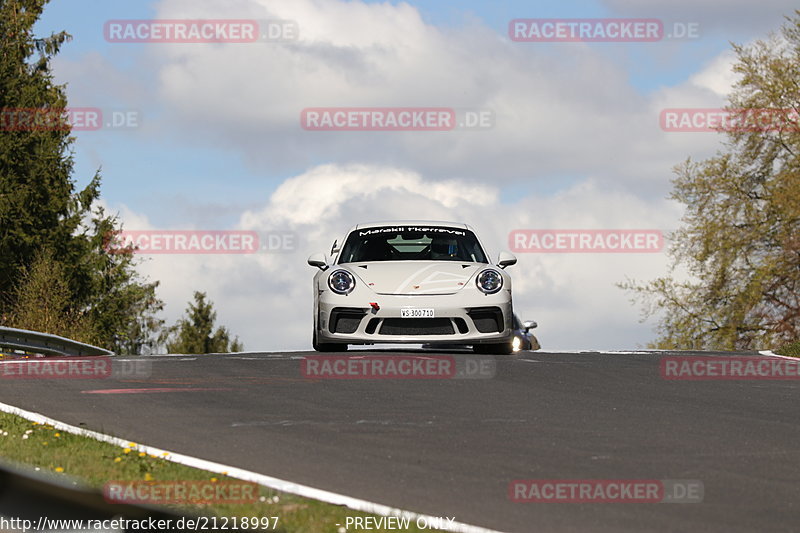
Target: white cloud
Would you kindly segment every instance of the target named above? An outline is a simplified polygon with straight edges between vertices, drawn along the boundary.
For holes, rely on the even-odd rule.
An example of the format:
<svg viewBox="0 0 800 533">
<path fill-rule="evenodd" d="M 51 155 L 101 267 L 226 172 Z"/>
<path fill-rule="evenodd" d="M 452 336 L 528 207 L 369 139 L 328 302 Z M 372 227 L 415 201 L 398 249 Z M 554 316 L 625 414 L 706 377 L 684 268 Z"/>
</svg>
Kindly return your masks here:
<svg viewBox="0 0 800 533">
<path fill-rule="evenodd" d="M 736 56 L 733 51 L 726 51 L 716 57 L 701 71 L 691 76 L 688 81 L 691 84 L 704 89 L 708 89 L 721 98 L 727 98 L 731 92 L 735 83 L 739 79 L 732 69 L 736 60 Z"/>
<path fill-rule="evenodd" d="M 85 96 L 107 93 L 143 108 L 147 119 L 140 133 L 151 144 L 163 142 L 163 156 L 180 159 L 211 147 L 223 173 L 229 158 L 245 159 L 256 174 L 271 179 L 289 174 L 268 198 L 246 198 L 254 207 L 241 214 L 236 227 L 261 231 L 293 231 L 299 248 L 292 253 L 215 256 L 154 256 L 144 263 L 141 271 L 162 282 L 159 294 L 168 302 L 167 317 L 171 322 L 181 314 L 194 289 L 207 291 L 219 310 L 219 320 L 241 336 L 250 350 L 309 347 L 312 269 L 304 264 L 309 253 L 326 250 L 352 224 L 366 220 L 408 218 L 463 220 L 475 225 L 495 256 L 505 245 L 509 230 L 519 228 L 612 228 L 673 229 L 679 225 L 679 208 L 664 199 L 669 190 L 670 167 L 687 157 L 702 158 L 714 154 L 722 137 L 714 133 L 667 133 L 658 126 L 662 108 L 722 107 L 733 80 L 729 51 L 710 58 L 683 82 L 644 94 L 629 81 L 636 66 L 625 63 L 636 55 L 615 54 L 615 48 L 575 43 L 554 46 L 514 43 L 479 23 L 449 29 L 426 24 L 417 9 L 407 4 L 330 0 L 162 0 L 157 8 L 156 18 L 279 18 L 297 21 L 301 39 L 294 43 L 130 45 L 145 52 L 131 61 L 107 61 L 93 54 L 83 63 L 63 63 L 64 74 L 83 80 L 72 89 Z M 513 268 L 519 313 L 540 323 L 539 335 L 545 348 L 633 348 L 651 338 L 650 327 L 638 323 L 639 312 L 613 284 L 626 278 L 649 279 L 665 271 L 664 255 L 519 254 L 519 264 Z M 299 126 L 303 107 L 430 106 L 492 110 L 495 127 L 479 131 L 419 132 L 307 132 Z M 129 229 L 149 228 L 161 209 L 195 214 L 190 222 L 200 229 L 243 202 L 226 198 L 234 184 L 241 190 L 252 184 L 231 173 L 215 187 L 213 199 L 192 188 L 191 164 L 178 178 L 161 170 L 163 161 L 154 157 L 151 169 L 157 203 L 133 205 L 121 215 Z M 643 9 L 651 16 L 673 16 L 679 21 L 712 20 L 714 3 L 701 1 L 695 13 L 683 1 L 671 12 L 666 3 L 650 2 Z M 639 59 L 663 60 L 683 44 L 640 49 Z M 621 0 L 608 3 L 621 12 L 634 7 Z M 705 43 L 693 49 L 709 57 Z"/>
<path fill-rule="evenodd" d="M 298 42 L 208 45 L 158 45 L 150 48 L 150 59 L 159 78 L 159 97 L 165 108 L 165 118 L 191 142 L 202 142 L 240 152 L 254 167 L 270 171 L 312 167 L 320 162 L 388 164 L 416 170 L 438 180 L 456 175 L 473 181 L 549 183 L 557 175 L 588 176 L 616 183 L 650 184 L 652 194 L 661 195 L 668 169 L 650 157 L 637 157 L 640 149 L 651 153 L 660 140 L 658 117 L 647 98 L 630 86 L 626 70 L 600 48 L 578 43 L 543 48 L 531 43 L 514 43 L 479 24 L 444 29 L 424 23 L 418 10 L 406 4 L 368 4 L 335 0 L 249 1 L 211 1 L 165 0 L 159 5 L 159 18 L 239 17 L 292 19 L 300 26 Z M 495 116 L 494 128 L 479 131 L 415 132 L 334 132 L 304 131 L 300 124 L 300 112 L 306 107 L 397 107 L 427 106 L 491 110 Z M 621 164 L 612 164 L 609 154 L 616 155 Z"/>
<path fill-rule="evenodd" d="M 650 97 L 648 115 L 656 117 L 665 109 L 691 110 L 698 109 L 721 109 L 728 105 L 728 97 L 737 78 L 731 68 L 736 59 L 734 52 L 725 51 L 712 58 L 699 70 L 682 83 L 655 91 Z M 657 137 L 644 139 L 636 146 L 640 148 L 639 154 L 651 159 L 656 167 L 670 169 L 690 156 L 697 161 L 713 156 L 715 152 L 721 148 L 721 143 L 725 138 L 723 134 L 715 132 L 688 132 L 660 131 Z"/>
<path fill-rule="evenodd" d="M 314 224 L 340 216 L 342 208 L 347 207 L 350 212 L 357 211 L 367 202 L 378 201 L 382 192 L 393 192 L 399 195 L 417 197 L 409 210 L 418 213 L 431 213 L 431 207 L 452 209 L 464 204 L 487 205 L 497 202 L 497 191 L 493 188 L 452 180 L 432 182 L 424 182 L 418 174 L 403 170 L 384 168 L 377 172 L 375 167 L 361 164 L 355 164 L 342 167 L 329 164 L 317 167 L 302 175 L 286 180 L 273 194 L 268 205 L 259 216 L 253 213 L 245 213 L 243 223 L 248 226 L 256 226 L 259 218 L 268 223 Z"/>
<path fill-rule="evenodd" d="M 102 101 L 102 94 L 111 95 L 123 105 L 143 110 L 143 126 L 135 135 L 187 156 L 187 150 L 209 148 L 223 156 L 245 160 L 254 174 L 283 175 L 326 162 L 339 164 L 360 163 L 412 169 L 431 179 L 444 180 L 456 176 L 477 184 L 486 182 L 523 191 L 553 189 L 590 177 L 614 187 L 624 186 L 651 200 L 667 195 L 671 167 L 689 155 L 706 158 L 718 148 L 721 137 L 713 134 L 665 133 L 659 129 L 659 112 L 665 107 L 721 106 L 731 81 L 729 53 L 720 54 L 682 83 L 644 95 L 631 85 L 631 56 L 612 53 L 613 47 L 571 43 L 548 46 L 513 42 L 478 22 L 447 29 L 426 23 L 416 8 L 407 4 L 347 2 L 342 0 L 211 0 L 201 3 L 190 0 L 161 0 L 154 15 L 159 18 L 281 18 L 298 22 L 300 40 L 291 43 L 117 45 L 110 60 L 93 53 L 76 63 L 60 63 L 60 76 L 68 78 L 72 92 L 87 102 Z M 494 128 L 477 131 L 419 132 L 326 132 L 302 130 L 299 122 L 302 108 L 324 106 L 435 106 L 489 110 L 495 114 Z M 92 151 L 92 163 L 99 167 L 108 151 L 98 135 L 84 135 L 80 149 Z M 668 47 L 647 47 L 638 58 L 659 64 Z M 184 193 L 172 177 L 161 182 L 175 194 Z"/>
<path fill-rule="evenodd" d="M 495 187 L 477 187 L 464 180 L 451 180 L 446 184 L 426 179 L 413 172 L 390 167 L 322 165 L 286 181 L 259 210 L 243 213 L 238 227 L 262 232 L 278 230 L 295 232 L 299 245 L 294 252 L 245 255 L 154 255 L 142 265 L 142 272 L 163 282 L 158 294 L 167 302 L 167 314 L 171 322 L 182 313 L 193 290 L 206 290 L 218 309 L 220 322 L 230 327 L 251 350 L 308 349 L 311 324 L 311 279 L 314 271 L 304 263 L 310 253 L 328 250 L 332 241 L 355 223 L 371 220 L 415 218 L 465 221 L 475 226 L 494 258 L 508 246 L 508 232 L 514 229 L 560 228 L 565 229 L 668 229 L 676 226 L 680 210 L 665 201 L 649 203 L 624 192 L 605 189 L 590 180 L 551 197 L 529 196 L 501 205 Z M 628 295 L 613 285 L 629 276 L 645 280 L 665 272 L 666 259 L 663 254 L 518 254 L 519 264 L 511 268 L 515 289 L 515 305 L 519 313 L 540 323 L 538 333 L 545 348 L 634 348 L 651 338 L 650 326 L 638 324 L 639 310 L 629 304 Z M 131 214 L 124 210 L 123 218 L 127 221 Z"/>
</svg>

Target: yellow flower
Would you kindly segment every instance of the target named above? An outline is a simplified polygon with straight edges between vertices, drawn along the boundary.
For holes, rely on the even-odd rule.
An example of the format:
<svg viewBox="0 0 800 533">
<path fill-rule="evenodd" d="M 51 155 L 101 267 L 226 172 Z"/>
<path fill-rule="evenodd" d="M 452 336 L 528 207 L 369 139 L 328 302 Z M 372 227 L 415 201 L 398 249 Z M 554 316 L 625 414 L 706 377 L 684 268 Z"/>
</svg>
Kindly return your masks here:
<svg viewBox="0 0 800 533">
<path fill-rule="evenodd" d="M 150 473 L 145 473 L 144 480 L 146 481 L 150 481 L 154 479 Z"/>
<path fill-rule="evenodd" d="M 213 478 L 210 478 L 210 481 L 213 483 L 215 483 L 219 480 L 215 477 L 211 477 Z"/>
<path fill-rule="evenodd" d="M 60 433 L 56 432 L 54 435 L 54 437 L 58 438 L 59 436 L 60 438 Z"/>
<path fill-rule="evenodd" d="M 131 450 L 130 448 L 124 448 L 123 451 L 123 453 L 128 454 L 132 451 Z"/>
<path fill-rule="evenodd" d="M 56 466 L 55 471 L 60 473 L 64 471 L 65 470 L 61 467 L 57 467 Z"/>
<path fill-rule="evenodd" d="M 137 444 L 133 442 L 129 442 L 128 445 L 129 447 L 134 448 L 138 445 Z"/>
<path fill-rule="evenodd" d="M 121 462 L 122 461 L 121 457 L 116 457 L 114 460 L 115 463 Z"/>
<path fill-rule="evenodd" d="M 147 454 L 144 452 L 139 452 L 139 457 L 145 457 Z"/>
</svg>

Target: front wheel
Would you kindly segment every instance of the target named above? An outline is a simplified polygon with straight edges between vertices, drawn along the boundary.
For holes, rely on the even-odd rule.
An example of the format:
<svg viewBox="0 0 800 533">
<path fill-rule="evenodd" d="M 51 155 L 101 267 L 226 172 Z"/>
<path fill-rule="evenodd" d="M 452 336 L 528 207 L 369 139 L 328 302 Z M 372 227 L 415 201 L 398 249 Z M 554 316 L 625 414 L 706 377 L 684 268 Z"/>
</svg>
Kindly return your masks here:
<svg viewBox="0 0 800 533">
<path fill-rule="evenodd" d="M 322 352 L 340 352 L 347 351 L 348 344 L 328 343 L 319 343 L 317 340 L 316 330 L 313 331 L 312 338 L 312 346 L 315 351 Z"/>
<path fill-rule="evenodd" d="M 533 351 L 540 350 L 541 346 L 538 340 L 535 336 L 531 335 L 531 346 L 530 350 Z"/>
<path fill-rule="evenodd" d="M 506 355 L 513 353 L 513 347 L 511 342 L 505 342 L 507 343 L 487 344 L 477 344 L 473 345 L 473 349 L 474 353 L 481 354 Z"/>
</svg>

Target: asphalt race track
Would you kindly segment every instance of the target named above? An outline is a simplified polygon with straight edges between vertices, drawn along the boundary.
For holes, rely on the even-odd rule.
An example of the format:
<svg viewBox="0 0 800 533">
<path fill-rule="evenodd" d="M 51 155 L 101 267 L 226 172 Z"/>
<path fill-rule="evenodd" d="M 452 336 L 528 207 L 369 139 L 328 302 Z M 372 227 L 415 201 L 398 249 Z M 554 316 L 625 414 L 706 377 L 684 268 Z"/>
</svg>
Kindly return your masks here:
<svg viewBox="0 0 800 533">
<path fill-rule="evenodd" d="M 796 531 L 800 526 L 800 423 L 799 380 L 676 381 L 661 378 L 659 360 L 668 353 L 527 353 L 521 356 L 491 356 L 491 372 L 468 379 L 307 379 L 301 371 L 301 359 L 319 355 L 310 352 L 193 356 L 151 356 L 151 377 L 88 379 L 0 379 L 0 401 L 90 429 L 346 495 L 430 515 L 454 517 L 457 521 L 508 532 L 685 531 L 753 532 Z M 509 483 L 516 479 L 689 479 L 703 482 L 703 503 L 515 503 L 509 499 Z M 399 351 L 347 352 L 351 356 L 433 355 Z M 470 355 L 449 352 L 456 360 Z"/>
</svg>

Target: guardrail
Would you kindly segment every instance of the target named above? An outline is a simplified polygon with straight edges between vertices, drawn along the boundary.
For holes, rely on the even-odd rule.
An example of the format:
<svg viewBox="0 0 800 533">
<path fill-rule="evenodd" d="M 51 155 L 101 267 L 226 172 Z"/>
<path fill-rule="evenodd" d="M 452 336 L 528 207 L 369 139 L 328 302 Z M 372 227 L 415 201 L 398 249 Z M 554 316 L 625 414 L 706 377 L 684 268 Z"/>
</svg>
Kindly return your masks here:
<svg viewBox="0 0 800 533">
<path fill-rule="evenodd" d="M 70 531 L 82 529 L 95 521 L 104 521 L 108 531 L 152 531 L 158 521 L 172 525 L 179 524 L 181 519 L 197 521 L 197 516 L 187 511 L 163 509 L 141 505 L 108 502 L 99 490 L 87 487 L 65 476 L 33 471 L 32 468 L 14 464 L 1 460 L 0 465 L 0 526 L 3 531 Z M 128 521 L 123 528 L 123 519 Z M 98 530 L 87 526 L 87 530 Z"/>
<path fill-rule="evenodd" d="M 19 350 L 47 355 L 74 356 L 102 356 L 115 355 L 111 351 L 98 347 L 55 335 L 33 331 L 0 326 L 0 348 Z"/>
</svg>

